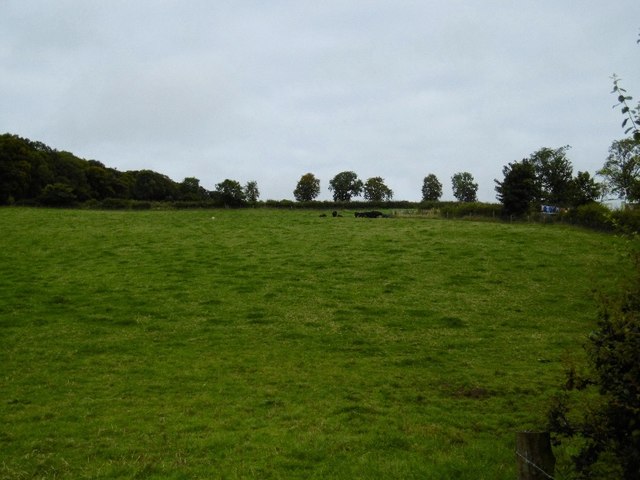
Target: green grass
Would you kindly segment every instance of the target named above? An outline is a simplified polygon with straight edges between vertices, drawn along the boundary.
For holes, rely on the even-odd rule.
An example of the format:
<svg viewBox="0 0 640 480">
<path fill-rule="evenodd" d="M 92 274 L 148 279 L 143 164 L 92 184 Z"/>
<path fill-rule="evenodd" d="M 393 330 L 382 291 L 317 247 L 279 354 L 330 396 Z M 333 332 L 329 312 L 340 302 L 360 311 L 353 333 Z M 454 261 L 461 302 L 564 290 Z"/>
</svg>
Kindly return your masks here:
<svg viewBox="0 0 640 480">
<path fill-rule="evenodd" d="M 611 290 L 627 270 L 624 239 L 567 227 L 398 218 L 391 219 L 319 218 L 318 212 L 260 210 L 113 212 L 0 208 L 0 478 L 150 478 L 340 478 L 511 479 L 515 477 L 514 432 L 543 427 L 549 399 L 562 382 L 564 358 L 578 355 L 596 316 L 595 292 Z"/>
</svg>

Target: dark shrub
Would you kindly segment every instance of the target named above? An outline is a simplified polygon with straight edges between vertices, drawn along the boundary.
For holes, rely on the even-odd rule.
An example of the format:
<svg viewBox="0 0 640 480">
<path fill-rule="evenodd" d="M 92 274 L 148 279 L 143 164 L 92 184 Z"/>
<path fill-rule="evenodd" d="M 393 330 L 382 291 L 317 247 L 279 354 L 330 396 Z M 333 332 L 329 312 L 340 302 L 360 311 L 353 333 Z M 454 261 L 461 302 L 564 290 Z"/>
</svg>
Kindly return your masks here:
<svg viewBox="0 0 640 480">
<path fill-rule="evenodd" d="M 61 183 L 47 184 L 42 193 L 38 198 L 39 203 L 46 206 L 70 206 L 75 204 L 77 200 L 77 196 L 73 192 L 73 188 L 69 185 Z"/>
<path fill-rule="evenodd" d="M 640 232 L 640 209 L 636 208 L 625 208 L 625 209 L 612 212 L 611 218 L 616 230 L 628 234 Z"/>
<path fill-rule="evenodd" d="M 612 230 L 613 226 L 611 219 L 612 211 L 605 206 L 598 203 L 591 203 L 577 207 L 567 212 L 565 216 L 573 223 L 595 229 L 604 230 Z"/>
<path fill-rule="evenodd" d="M 589 335 L 586 347 L 588 361 L 586 374 L 577 374 L 575 368 L 569 369 L 563 394 L 558 397 L 549 412 L 549 427 L 558 443 L 572 443 L 577 452 L 573 457 L 574 465 L 580 479 L 595 478 L 620 478 L 626 480 L 636 480 L 640 471 L 640 269 L 636 258 L 636 277 L 616 295 L 603 300 L 596 329 Z"/>
</svg>

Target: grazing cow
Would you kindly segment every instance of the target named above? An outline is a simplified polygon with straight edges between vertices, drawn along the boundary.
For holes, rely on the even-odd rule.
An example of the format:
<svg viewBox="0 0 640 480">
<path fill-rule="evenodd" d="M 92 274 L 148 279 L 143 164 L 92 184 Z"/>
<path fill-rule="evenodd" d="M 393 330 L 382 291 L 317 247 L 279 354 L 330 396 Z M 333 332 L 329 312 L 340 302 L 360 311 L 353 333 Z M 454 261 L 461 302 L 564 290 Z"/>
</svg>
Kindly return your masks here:
<svg viewBox="0 0 640 480">
<path fill-rule="evenodd" d="M 367 212 L 355 212 L 355 217 L 374 218 L 384 217 L 385 216 L 382 212 L 376 211 L 371 211 Z"/>
</svg>

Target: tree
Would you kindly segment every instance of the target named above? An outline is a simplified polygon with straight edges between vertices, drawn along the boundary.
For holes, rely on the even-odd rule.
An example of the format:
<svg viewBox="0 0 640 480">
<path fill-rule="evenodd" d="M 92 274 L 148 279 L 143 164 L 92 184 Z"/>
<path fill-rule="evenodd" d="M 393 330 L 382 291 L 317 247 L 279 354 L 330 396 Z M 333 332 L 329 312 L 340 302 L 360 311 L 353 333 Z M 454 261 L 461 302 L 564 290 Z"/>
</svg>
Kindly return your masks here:
<svg viewBox="0 0 640 480">
<path fill-rule="evenodd" d="M 31 153 L 26 141 L 17 136 L 9 134 L 3 134 L 0 138 L 0 204 L 12 203 L 15 200 L 19 200 L 29 197 L 29 193 L 32 173 Z"/>
<path fill-rule="evenodd" d="M 569 206 L 571 197 L 571 187 L 573 175 L 573 167 L 566 154 L 570 146 L 567 145 L 556 149 L 547 148 L 545 147 L 533 153 L 529 158 L 530 161 L 534 166 L 539 185 L 541 203 L 559 206 Z"/>
<path fill-rule="evenodd" d="M 86 178 L 89 185 L 92 198 L 100 200 L 107 198 L 112 198 L 117 196 L 116 179 L 112 172 L 107 169 L 104 165 L 96 161 L 89 161 L 89 165 L 85 172 Z"/>
<path fill-rule="evenodd" d="M 245 193 L 240 183 L 234 180 L 226 179 L 223 182 L 216 184 L 216 192 L 220 199 L 225 205 L 230 207 L 241 206 L 245 201 Z"/>
<path fill-rule="evenodd" d="M 353 196 L 357 196 L 361 194 L 363 189 L 363 183 L 358 178 L 355 172 L 349 171 L 345 171 L 336 175 L 330 182 L 329 190 L 333 192 L 333 197 L 334 201 L 340 201 L 349 202 Z"/>
<path fill-rule="evenodd" d="M 364 198 L 369 201 L 375 202 L 388 201 L 393 198 L 393 191 L 384 183 L 384 179 L 378 176 L 370 178 L 366 181 L 363 187 L 364 194 Z"/>
<path fill-rule="evenodd" d="M 602 188 L 588 172 L 581 172 L 579 171 L 576 177 L 572 180 L 571 193 L 571 206 L 575 207 L 598 201 L 597 200 L 601 197 L 602 192 Z"/>
<path fill-rule="evenodd" d="M 441 198 L 442 194 L 442 185 L 438 179 L 435 174 L 430 174 L 425 177 L 423 181 L 422 192 L 422 201 L 437 201 Z"/>
<path fill-rule="evenodd" d="M 206 189 L 200 186 L 200 180 L 194 177 L 186 177 L 179 185 L 180 196 L 181 200 L 195 201 L 199 200 L 203 200 L 208 197 L 208 193 Z"/>
<path fill-rule="evenodd" d="M 251 203 L 257 203 L 260 193 L 258 187 L 257 181 L 248 181 L 245 186 L 244 189 L 245 196 L 247 201 Z"/>
<path fill-rule="evenodd" d="M 626 139 L 614 141 L 609 150 L 609 155 L 602 169 L 596 173 L 603 177 L 606 191 L 618 195 L 618 198 L 632 202 L 640 200 L 640 143 L 633 138 L 626 138 Z"/>
<path fill-rule="evenodd" d="M 478 184 L 474 182 L 474 177 L 468 172 L 460 172 L 453 175 L 452 180 L 452 184 L 453 194 L 456 199 L 461 202 L 473 202 L 477 201 L 477 194 Z"/>
<path fill-rule="evenodd" d="M 165 175 L 149 170 L 142 170 L 129 173 L 133 176 L 132 197 L 137 200 L 148 200 L 159 201 L 172 200 L 177 197 L 178 189 L 177 184 Z"/>
<path fill-rule="evenodd" d="M 513 162 L 503 167 L 504 180 L 501 182 L 495 179 L 496 185 L 497 199 L 502 203 L 505 213 L 509 215 L 522 215 L 526 213 L 530 210 L 531 206 L 537 199 L 539 195 L 538 183 L 534 165 L 529 159 L 524 159 L 520 162 Z"/>
<path fill-rule="evenodd" d="M 320 194 L 320 180 L 315 177 L 313 173 L 307 173 L 301 177 L 293 193 L 297 202 L 308 202 L 313 200 Z"/>
<path fill-rule="evenodd" d="M 71 152 L 50 150 L 49 154 L 51 167 L 55 177 L 55 183 L 63 183 L 71 186 L 78 200 L 85 201 L 91 197 L 91 189 L 86 176 L 86 170 L 89 165 L 87 161 L 74 156 Z M 173 184 L 171 180 L 168 181 Z"/>
</svg>

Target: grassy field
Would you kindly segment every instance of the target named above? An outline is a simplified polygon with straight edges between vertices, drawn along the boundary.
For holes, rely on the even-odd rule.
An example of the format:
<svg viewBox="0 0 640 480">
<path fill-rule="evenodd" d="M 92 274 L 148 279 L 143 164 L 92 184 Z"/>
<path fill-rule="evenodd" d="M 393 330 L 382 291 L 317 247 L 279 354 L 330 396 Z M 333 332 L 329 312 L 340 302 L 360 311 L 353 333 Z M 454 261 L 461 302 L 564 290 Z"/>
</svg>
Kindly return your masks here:
<svg viewBox="0 0 640 480">
<path fill-rule="evenodd" d="M 399 218 L 382 219 L 320 218 L 319 212 L 260 210 L 111 212 L 0 208 L 0 478 L 106 479 L 111 478 L 328 478 L 515 479 L 514 432 L 543 427 L 549 400 L 563 380 L 563 361 L 577 355 L 596 318 L 597 292 L 611 290 L 627 269 L 626 244 L 622 238 L 561 226 Z"/>
</svg>

